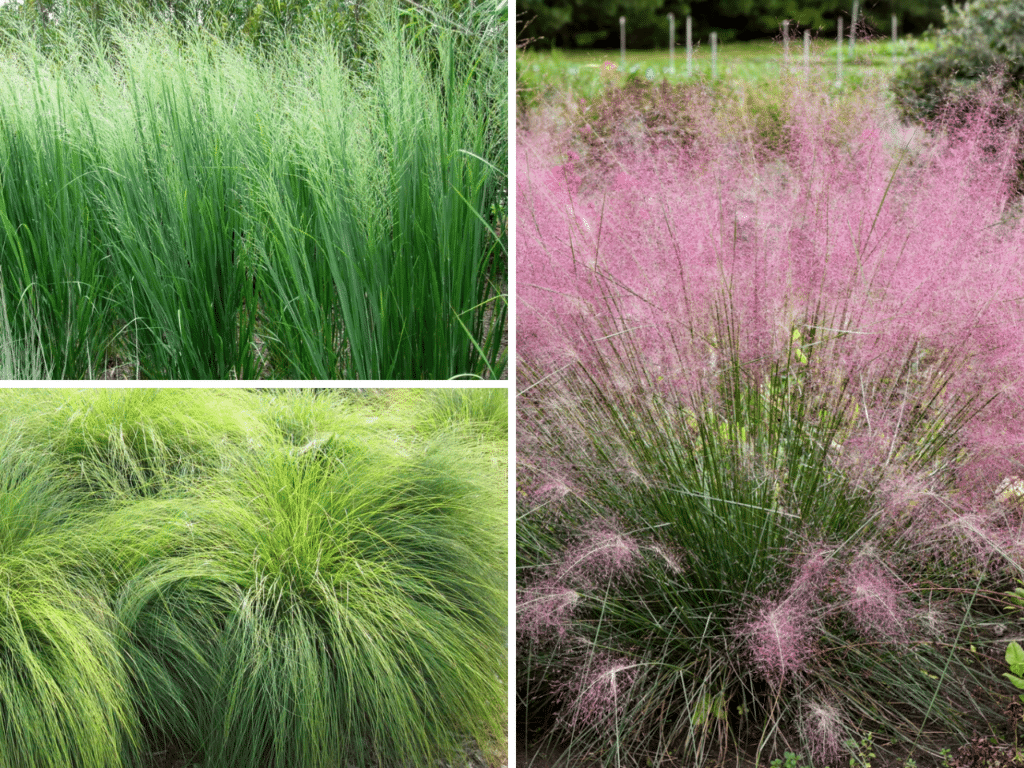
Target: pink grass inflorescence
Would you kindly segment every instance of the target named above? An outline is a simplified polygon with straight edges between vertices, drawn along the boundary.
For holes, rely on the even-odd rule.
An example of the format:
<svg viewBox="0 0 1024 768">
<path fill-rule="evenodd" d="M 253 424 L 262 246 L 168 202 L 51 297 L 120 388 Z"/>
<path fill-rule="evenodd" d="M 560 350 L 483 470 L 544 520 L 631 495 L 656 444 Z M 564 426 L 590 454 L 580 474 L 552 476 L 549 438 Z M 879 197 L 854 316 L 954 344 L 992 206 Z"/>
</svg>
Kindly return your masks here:
<svg viewBox="0 0 1024 768">
<path fill-rule="evenodd" d="M 1024 541 L 1024 218 L 1013 195 L 1016 146 L 1006 127 L 980 118 L 943 133 L 904 127 L 877 105 L 850 95 L 831 101 L 799 88 L 777 94 L 777 105 L 748 90 L 734 103 L 696 88 L 626 84 L 551 121 L 533 113 L 519 125 L 517 148 L 517 337 L 522 389 L 519 450 L 522 466 L 544 478 L 522 520 L 552 544 L 523 569 L 518 630 L 551 671 L 550 700 L 559 723 L 594 742 L 623 740 L 642 751 L 657 732 L 658 749 L 700 763 L 715 732 L 722 746 L 734 732 L 798 734 L 816 762 L 839 760 L 856 722 L 909 744 L 909 723 L 962 727 L 962 712 L 988 712 L 981 671 L 934 651 L 974 635 L 980 578 L 1020 578 Z M 682 717 L 667 736 L 664 715 L 720 695 L 729 714 Z M 913 659 L 912 697 L 892 700 L 904 657 Z M 645 707 L 623 710 L 626 690 Z"/>
</svg>

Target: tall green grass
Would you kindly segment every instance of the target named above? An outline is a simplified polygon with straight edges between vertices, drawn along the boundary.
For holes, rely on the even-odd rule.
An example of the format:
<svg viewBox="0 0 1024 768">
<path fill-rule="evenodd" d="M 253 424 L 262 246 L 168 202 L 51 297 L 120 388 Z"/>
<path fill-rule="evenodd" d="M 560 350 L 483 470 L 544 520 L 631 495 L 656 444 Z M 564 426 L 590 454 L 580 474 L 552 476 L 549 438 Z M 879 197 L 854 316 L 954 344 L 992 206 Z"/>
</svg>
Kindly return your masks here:
<svg viewBox="0 0 1024 768">
<path fill-rule="evenodd" d="M 50 527 L 35 526 L 47 572 L 78 585 L 80 618 L 66 632 L 86 645 L 98 633 L 108 656 L 74 673 L 46 659 L 44 672 L 65 675 L 51 686 L 57 696 L 85 684 L 93 666 L 111 677 L 91 695 L 114 714 L 105 730 L 91 714 L 73 728 L 59 719 L 45 726 L 29 713 L 16 726 L 39 740 L 52 730 L 74 749 L 86 749 L 92 728 L 109 743 L 107 759 L 41 763 L 0 713 L 0 745 L 17 765 L 147 765 L 182 759 L 201 766 L 415 766 L 462 759 L 473 744 L 491 753 L 504 750 L 506 670 L 505 587 L 507 448 L 460 417 L 436 429 L 425 398 L 329 392 L 116 390 L 0 393 L 0 425 L 18 426 L 10 455 L 43 472 L 37 494 L 50 510 Z M 32 597 L 16 581 L 7 590 L 20 600 Z M 4 524 L 16 520 L 5 506 Z"/>
<path fill-rule="evenodd" d="M 11 325 L 8 319 L 6 305 L 6 299 L 0 287 L 0 378 L 7 380 L 20 379 L 42 380 L 51 378 L 51 372 L 46 366 L 38 340 L 39 329 L 37 324 L 30 323 L 30 328 L 26 335 L 21 328 L 22 335 L 15 335 L 16 331 Z"/>
<path fill-rule="evenodd" d="M 25 50 L 19 71 L 5 60 L 0 113 L 0 258 L 0 287 L 6 298 L 5 324 L 17 342 L 38 338 L 45 364 L 57 377 L 98 375 L 114 332 L 106 319 L 113 309 L 112 274 L 96 249 L 99 223 L 87 185 L 93 154 L 81 136 L 80 104 L 66 84 L 38 57 Z"/>
<path fill-rule="evenodd" d="M 0 258 L 8 324 L 14 339 L 39 338 L 46 366 L 63 378 L 91 377 L 126 362 L 138 376 L 153 378 L 446 378 L 463 375 L 499 377 L 504 371 L 505 269 L 503 222 L 507 159 L 504 100 L 496 84 L 504 75 L 494 20 L 475 6 L 461 14 L 436 8 L 413 20 L 379 8 L 360 59 L 348 59 L 328 32 L 313 29 L 259 48 L 164 23 L 128 21 L 99 31 L 68 17 L 64 31 L 48 31 L 45 47 L 28 27 L 7 42 L 0 113 Z"/>
</svg>

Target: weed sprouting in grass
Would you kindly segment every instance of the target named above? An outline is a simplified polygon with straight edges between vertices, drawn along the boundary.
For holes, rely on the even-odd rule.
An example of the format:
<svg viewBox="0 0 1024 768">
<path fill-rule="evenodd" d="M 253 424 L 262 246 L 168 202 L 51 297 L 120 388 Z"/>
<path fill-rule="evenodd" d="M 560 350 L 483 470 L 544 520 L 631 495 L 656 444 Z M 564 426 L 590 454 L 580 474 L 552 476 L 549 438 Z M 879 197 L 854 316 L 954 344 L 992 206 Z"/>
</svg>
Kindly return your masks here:
<svg viewBox="0 0 1024 768">
<path fill-rule="evenodd" d="M 546 128 L 540 112 L 524 123 L 518 143 L 519 412 L 518 633 L 520 715 L 528 734 L 567 742 L 563 762 L 637 765 L 722 760 L 731 750 L 760 760 L 798 745 L 815 763 L 879 749 L 937 749 L 995 717 L 997 686 L 965 649 L 984 645 L 989 597 L 1019 573 L 1020 509 L 999 494 L 1021 473 L 1019 387 L 1024 381 L 1020 253 L 1024 232 L 1010 211 L 1014 144 L 991 125 L 925 142 L 857 98 L 838 107 L 796 90 L 760 123 L 741 94 L 702 117 L 680 98 L 685 138 L 634 126 L 628 142 L 610 125 L 599 126 L 615 143 Z M 863 750 L 858 739 L 869 730 L 880 738 Z"/>
</svg>

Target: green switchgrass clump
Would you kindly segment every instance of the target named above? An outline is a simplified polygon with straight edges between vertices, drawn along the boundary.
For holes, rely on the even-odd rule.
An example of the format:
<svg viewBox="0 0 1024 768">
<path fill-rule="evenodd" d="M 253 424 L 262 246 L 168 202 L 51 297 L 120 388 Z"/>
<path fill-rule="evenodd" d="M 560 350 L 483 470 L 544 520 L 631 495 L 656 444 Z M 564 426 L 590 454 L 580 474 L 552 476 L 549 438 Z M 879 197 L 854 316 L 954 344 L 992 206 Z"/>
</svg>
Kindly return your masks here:
<svg viewBox="0 0 1024 768">
<path fill-rule="evenodd" d="M 34 325 L 27 336 L 15 336 L 15 329 L 11 328 L 6 309 L 6 300 L 0 287 L 0 378 L 7 380 L 31 379 L 36 381 L 50 379 L 52 375 L 45 365 L 38 340 L 38 325 Z"/>
<path fill-rule="evenodd" d="M 323 49 L 313 51 L 299 87 L 311 108 L 297 115 L 298 153 L 275 152 L 274 161 L 257 179 L 259 230 L 265 232 L 266 279 L 274 288 L 266 293 L 268 315 L 281 318 L 272 354 L 292 377 L 305 370 L 325 379 L 341 371 L 351 378 L 419 378 L 425 370 L 501 374 L 500 328 L 504 327 L 504 302 L 492 299 L 502 291 L 500 240 L 485 215 L 505 172 L 488 155 L 492 125 L 473 88 L 475 70 L 488 65 L 482 57 L 466 61 L 455 56 L 455 36 L 443 36 L 425 50 L 400 26 L 379 41 L 381 56 L 374 64 L 372 81 L 356 80 L 331 64 Z"/>
<path fill-rule="evenodd" d="M 504 198 L 507 185 L 504 101 L 498 98 L 505 60 L 495 55 L 495 24 L 475 5 L 465 12 L 431 10 L 434 27 L 377 8 L 367 56 L 348 59 L 327 31 L 313 29 L 262 48 L 163 22 L 128 20 L 99 32 L 69 16 L 45 47 L 27 26 L 7 40 L 0 111 L 0 252 L 5 338 L 39 351 L 44 368 L 63 378 L 95 377 L 115 366 L 137 376 L 156 378 L 447 378 L 459 375 L 500 376 L 504 368 L 505 276 Z"/>
<path fill-rule="evenodd" d="M 130 99 L 128 114 L 115 114 L 101 150 L 112 168 L 97 169 L 94 203 L 103 205 L 96 213 L 108 228 L 100 242 L 106 242 L 116 283 L 132 289 L 122 294 L 122 321 L 130 323 L 132 348 L 141 369 L 150 372 L 187 372 L 201 378 L 254 378 L 258 373 L 253 337 L 256 314 L 256 293 L 252 264 L 245 247 L 243 196 L 246 191 L 243 120 L 250 119 L 257 106 L 242 89 L 252 85 L 241 54 L 211 40 L 182 52 L 175 41 L 160 33 L 144 42 L 133 35 L 115 38 L 130 64 L 124 76 Z"/>
<path fill-rule="evenodd" d="M 120 703 L 131 716 L 121 734 L 127 746 L 111 751 L 126 765 L 148 765 L 169 755 L 205 766 L 419 766 L 441 759 L 455 761 L 474 743 L 489 753 L 503 750 L 506 677 L 506 522 L 507 446 L 463 419 L 434 430 L 429 398 L 335 391 L 104 390 L 3 393 L 0 423 L 18 425 L 17 454 L 45 469 L 58 501 L 60 527 L 39 531 L 52 572 L 82 584 L 106 612 L 84 608 L 112 650 Z M 146 484 L 135 487 L 123 460 L 126 451 L 145 470 Z"/>
<path fill-rule="evenodd" d="M 98 221 L 85 183 L 91 163 L 91 149 L 82 135 L 81 104 L 60 77 L 35 57 L 25 57 L 20 66 L 6 57 L 0 62 L 2 105 L 0 113 L 0 219 L 0 293 L 4 294 L 6 335 L 16 344 L 41 346 L 44 365 L 58 378 L 99 374 L 112 334 L 103 319 L 113 311 L 112 276 L 94 249 L 98 239 Z"/>
</svg>

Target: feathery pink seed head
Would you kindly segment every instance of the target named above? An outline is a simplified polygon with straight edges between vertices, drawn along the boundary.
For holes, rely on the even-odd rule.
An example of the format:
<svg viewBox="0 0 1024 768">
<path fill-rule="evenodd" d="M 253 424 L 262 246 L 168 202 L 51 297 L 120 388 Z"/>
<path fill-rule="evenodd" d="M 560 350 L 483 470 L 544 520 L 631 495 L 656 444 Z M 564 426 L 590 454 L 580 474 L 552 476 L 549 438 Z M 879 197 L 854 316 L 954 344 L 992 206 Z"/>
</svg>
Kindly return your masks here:
<svg viewBox="0 0 1024 768">
<path fill-rule="evenodd" d="M 637 677 L 638 665 L 627 658 L 596 652 L 591 659 L 580 659 L 573 667 L 573 674 L 562 685 L 560 696 L 564 706 L 562 718 L 572 727 L 578 727 L 582 725 L 597 726 L 612 724 L 616 716 L 621 714 L 627 702 L 627 696 Z"/>
<path fill-rule="evenodd" d="M 754 619 L 741 626 L 741 633 L 745 635 L 754 666 L 760 674 L 774 686 L 779 687 L 792 675 L 804 670 L 815 649 L 808 606 L 804 600 L 787 600 L 761 608 Z"/>
<path fill-rule="evenodd" d="M 833 566 L 831 560 L 834 550 L 820 546 L 811 551 L 799 564 L 796 571 L 796 576 L 787 594 L 799 599 L 803 598 L 813 602 L 820 598 L 822 592 L 826 589 Z"/>
<path fill-rule="evenodd" d="M 826 764 L 839 756 L 845 739 L 846 729 L 842 713 L 833 703 L 825 701 L 812 701 L 803 708 L 801 723 L 801 730 L 810 749 L 813 762 L 819 764 Z"/>
<path fill-rule="evenodd" d="M 517 636 L 539 643 L 564 641 L 568 637 L 574 610 L 579 602 L 582 595 L 575 590 L 553 583 L 546 583 L 518 592 L 516 603 L 516 624 Z"/>
<path fill-rule="evenodd" d="M 878 563 L 859 558 L 850 568 L 846 580 L 847 610 L 861 634 L 867 637 L 880 637 L 888 642 L 906 639 L 912 609 L 903 594 L 903 589 Z"/>
<path fill-rule="evenodd" d="M 597 521 L 576 543 L 565 550 L 559 566 L 560 579 L 565 582 L 585 585 L 608 582 L 617 578 L 630 576 L 641 563 L 641 548 L 631 536 L 622 533 L 613 525 L 605 521 Z"/>
</svg>

